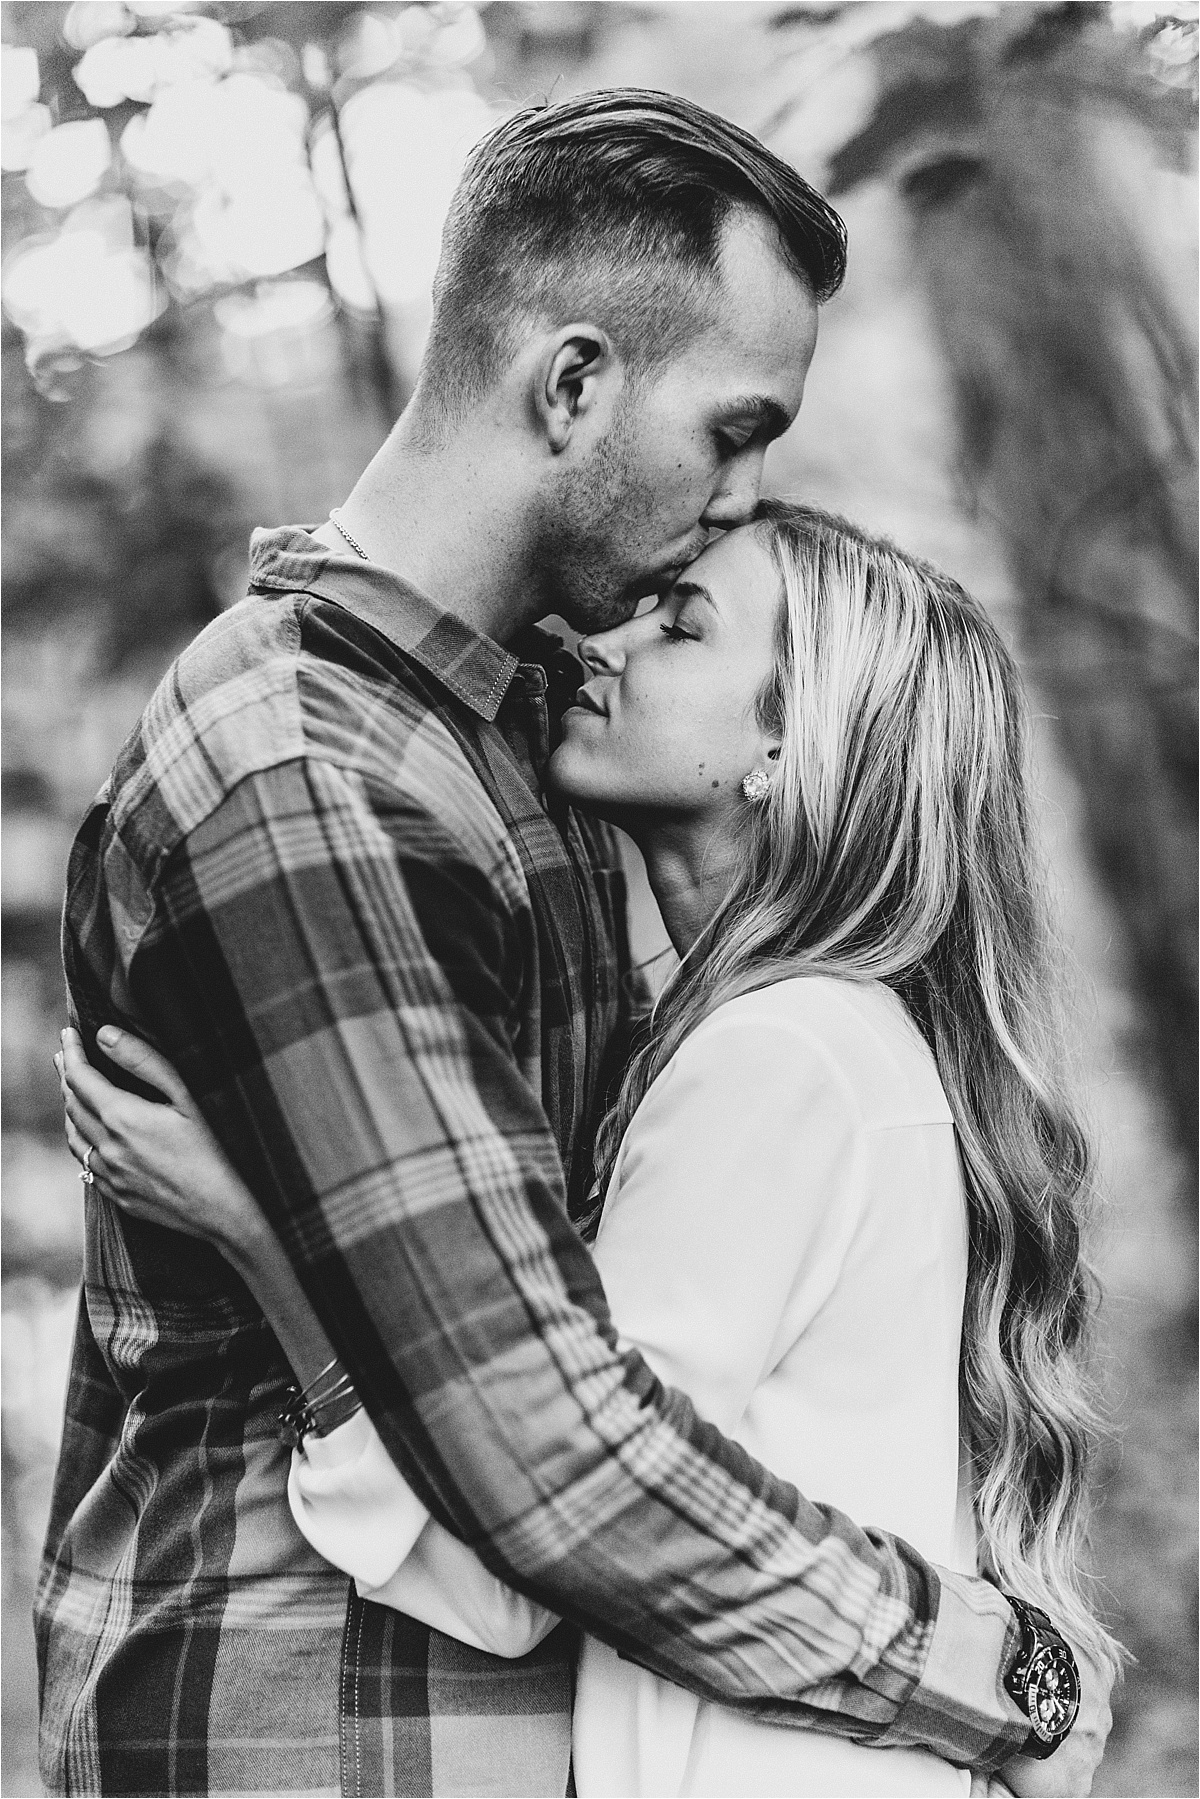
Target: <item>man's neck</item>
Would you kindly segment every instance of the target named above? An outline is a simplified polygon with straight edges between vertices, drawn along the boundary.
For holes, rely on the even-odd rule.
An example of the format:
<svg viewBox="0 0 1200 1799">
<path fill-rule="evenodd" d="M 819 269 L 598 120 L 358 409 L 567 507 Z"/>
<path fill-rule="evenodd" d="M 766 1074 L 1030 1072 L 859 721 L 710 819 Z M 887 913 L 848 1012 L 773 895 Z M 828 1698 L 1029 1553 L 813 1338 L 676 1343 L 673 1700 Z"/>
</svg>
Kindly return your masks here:
<svg viewBox="0 0 1200 1799">
<path fill-rule="evenodd" d="M 522 514 L 526 503 L 512 466 L 517 459 L 503 455 L 487 431 L 463 431 L 431 448 L 420 432 L 419 421 L 406 412 L 339 509 L 339 519 L 372 561 L 388 569 L 482 634 L 504 645 L 540 614 L 535 577 L 528 565 Z M 334 526 L 322 527 L 322 541 L 339 542 Z"/>
</svg>

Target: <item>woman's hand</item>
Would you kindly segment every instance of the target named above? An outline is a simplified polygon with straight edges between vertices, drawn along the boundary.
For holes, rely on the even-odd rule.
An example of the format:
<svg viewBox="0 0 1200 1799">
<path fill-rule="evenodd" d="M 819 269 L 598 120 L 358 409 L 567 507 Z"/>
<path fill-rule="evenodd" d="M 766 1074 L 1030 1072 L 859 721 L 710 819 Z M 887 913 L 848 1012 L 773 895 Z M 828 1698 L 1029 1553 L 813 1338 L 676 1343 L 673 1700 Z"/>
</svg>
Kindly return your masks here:
<svg viewBox="0 0 1200 1799">
<path fill-rule="evenodd" d="M 66 1136 L 73 1155 L 92 1172 L 98 1192 L 132 1215 L 212 1243 L 241 1275 L 274 1330 L 302 1386 L 327 1371 L 336 1354 L 280 1244 L 250 1192 L 231 1165 L 171 1063 L 136 1036 L 107 1025 L 96 1034 L 102 1050 L 113 1062 L 165 1096 L 166 1104 L 150 1102 L 116 1087 L 88 1063 L 79 1034 L 70 1028 L 62 1032 L 62 1051 L 55 1056 L 66 1112 Z"/>
<path fill-rule="evenodd" d="M 88 1063 L 79 1033 L 69 1028 L 62 1033 L 62 1051 L 55 1057 L 66 1113 L 66 1139 L 73 1155 L 82 1164 L 90 1147 L 90 1167 L 98 1192 L 132 1215 L 210 1242 L 227 1255 L 237 1259 L 259 1237 L 265 1221 L 251 1193 L 234 1170 L 172 1065 L 140 1038 L 107 1025 L 97 1035 L 104 1053 L 116 1064 L 165 1096 L 166 1104 L 158 1104 L 118 1088 Z"/>
</svg>

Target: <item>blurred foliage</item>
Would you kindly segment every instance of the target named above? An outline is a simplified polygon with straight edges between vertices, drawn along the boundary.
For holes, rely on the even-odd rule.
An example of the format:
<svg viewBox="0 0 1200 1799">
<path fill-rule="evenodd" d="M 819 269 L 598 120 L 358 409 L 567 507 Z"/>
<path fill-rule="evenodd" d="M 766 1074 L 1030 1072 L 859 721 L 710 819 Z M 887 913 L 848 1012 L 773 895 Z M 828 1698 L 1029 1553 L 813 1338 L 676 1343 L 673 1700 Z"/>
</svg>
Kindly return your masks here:
<svg viewBox="0 0 1200 1799">
<path fill-rule="evenodd" d="M 6 1706 L 20 1715 L 5 1744 L 6 1791 L 34 1790 L 28 1588 L 45 1510 L 80 1252 L 78 1185 L 62 1146 L 49 1056 L 62 1015 L 56 922 L 67 850 L 76 821 L 171 652 L 241 590 L 250 525 L 316 517 L 344 491 L 406 400 L 421 353 L 440 223 L 465 152 L 498 114 L 529 97 L 598 80 L 636 80 L 647 44 L 694 30 L 691 7 L 561 1 L 409 4 L 9 0 L 5 5 L 2 121 L 5 634 L 4 857 L 5 1390 Z M 1091 854 L 1120 905 L 1180 1142 L 1194 1153 L 1196 492 L 1194 206 L 1197 5 L 851 1 L 731 10 L 728 30 L 768 37 L 761 87 L 783 101 L 773 119 L 739 117 L 769 138 L 801 104 L 821 112 L 835 191 L 887 184 L 903 209 L 953 392 L 961 497 L 1001 532 L 1022 608 L 1023 647 L 1081 783 Z M 1112 1451 L 1105 1545 L 1125 1634 L 1141 1660 L 1118 1715 L 1109 1791 L 1194 1792 L 1194 1680 L 1184 1639 L 1194 1594 L 1189 1450 L 1194 1329 L 1161 1269 L 1106 1314 L 1127 1383 L 1128 1456 Z M 1132 1134 L 1134 1162 L 1117 1183 L 1130 1256 L 1143 1271 L 1188 1237 L 1164 1133 L 1150 1116 Z M 727 71 L 713 63 L 693 97 L 727 110 Z M 642 47 L 619 68 L 606 51 L 626 25 Z M 872 93 L 857 124 L 839 96 Z M 1144 1241 L 1125 1226 L 1149 1207 Z"/>
<path fill-rule="evenodd" d="M 102 669 L 171 652 L 236 593 L 250 520 L 234 480 L 187 435 L 186 365 L 203 338 L 207 362 L 263 391 L 306 385 L 330 371 L 312 346 L 336 330 L 335 377 L 363 394 L 385 428 L 401 407 L 419 356 L 440 220 L 464 150 L 495 115 L 466 72 L 487 50 L 476 7 L 414 4 L 370 11 L 356 4 L 49 4 L 6 4 L 3 109 L 5 606 L 10 631 L 72 630 L 91 643 Z M 185 405 L 112 408 L 106 365 L 133 348 L 153 369 L 142 385 L 177 395 Z"/>
<path fill-rule="evenodd" d="M 6 25 L 21 47 L 6 51 L 2 167 L 24 181 L 5 183 L 4 309 L 21 330 L 33 378 L 50 397 L 70 398 L 75 374 L 87 359 L 119 353 L 168 313 L 214 301 L 224 330 L 242 340 L 266 336 L 321 309 L 323 294 L 358 327 L 350 336 L 390 420 L 404 403 L 419 356 L 442 218 L 465 152 L 496 115 L 469 72 L 494 67 L 475 5 L 417 4 L 371 9 L 325 0 L 320 4 L 53 4 L 8 4 Z"/>
<path fill-rule="evenodd" d="M 94 645 L 94 673 L 99 676 L 134 659 L 163 660 L 221 610 L 220 558 L 233 540 L 244 539 L 249 525 L 232 482 L 189 448 L 178 432 L 161 419 L 131 444 L 82 429 L 89 399 L 68 410 L 47 399 L 34 383 L 11 345 L 4 350 L 3 478 L 6 490 L 4 604 L 8 628 L 22 634 L 76 629 Z"/>
<path fill-rule="evenodd" d="M 1010 4 L 940 26 L 919 13 L 870 41 L 880 89 L 868 120 L 830 159 L 832 195 L 883 176 L 895 183 L 908 208 L 915 261 L 931 301 L 956 399 L 962 493 L 1001 530 L 1022 600 L 1025 647 L 1087 795 L 1092 849 L 1129 930 L 1158 1064 L 1182 1144 L 1194 1157 L 1197 1116 L 1196 796 L 1197 792 L 1197 366 L 1194 214 L 1196 7 L 1145 17 L 1138 31 L 1115 31 L 1109 7 L 1077 0 L 1067 5 Z"/>
</svg>

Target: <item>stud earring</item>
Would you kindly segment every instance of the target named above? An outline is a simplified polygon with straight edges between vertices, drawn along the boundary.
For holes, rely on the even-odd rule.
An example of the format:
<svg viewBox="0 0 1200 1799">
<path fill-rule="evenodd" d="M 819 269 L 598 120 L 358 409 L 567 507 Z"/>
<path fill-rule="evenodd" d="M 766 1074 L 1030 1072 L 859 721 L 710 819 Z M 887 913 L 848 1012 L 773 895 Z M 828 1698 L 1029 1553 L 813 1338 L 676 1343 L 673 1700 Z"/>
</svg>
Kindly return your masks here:
<svg viewBox="0 0 1200 1799">
<path fill-rule="evenodd" d="M 758 803 L 766 797 L 770 789 L 770 776 L 764 769 L 756 768 L 746 775 L 741 784 L 743 795 L 749 802 Z"/>
</svg>

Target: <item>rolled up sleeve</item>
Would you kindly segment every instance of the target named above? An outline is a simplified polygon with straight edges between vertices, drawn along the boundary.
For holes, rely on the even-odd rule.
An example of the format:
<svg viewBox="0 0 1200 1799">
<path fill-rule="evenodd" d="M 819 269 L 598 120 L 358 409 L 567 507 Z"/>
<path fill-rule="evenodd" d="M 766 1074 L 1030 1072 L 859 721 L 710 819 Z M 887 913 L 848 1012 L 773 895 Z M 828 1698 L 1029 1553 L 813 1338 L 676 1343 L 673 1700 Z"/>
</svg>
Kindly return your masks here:
<svg viewBox="0 0 1200 1799">
<path fill-rule="evenodd" d="M 517 1590 L 699 1695 L 773 1719 L 875 1741 L 922 1743 L 964 1764 L 999 1765 L 1027 1734 L 999 1679 L 1011 1609 L 980 1582 L 943 1619 L 940 1577 L 907 1546 L 801 1497 L 699 1418 L 684 1395 L 661 1384 L 637 1352 L 620 1350 L 595 1265 L 566 1218 L 557 1146 L 514 1039 L 525 929 L 510 889 L 464 849 L 448 823 L 328 762 L 301 759 L 246 778 L 174 852 L 159 884 L 163 929 L 146 934 L 132 977 L 140 1005 L 278 1232 L 387 1449 L 425 1507 Z"/>
</svg>

